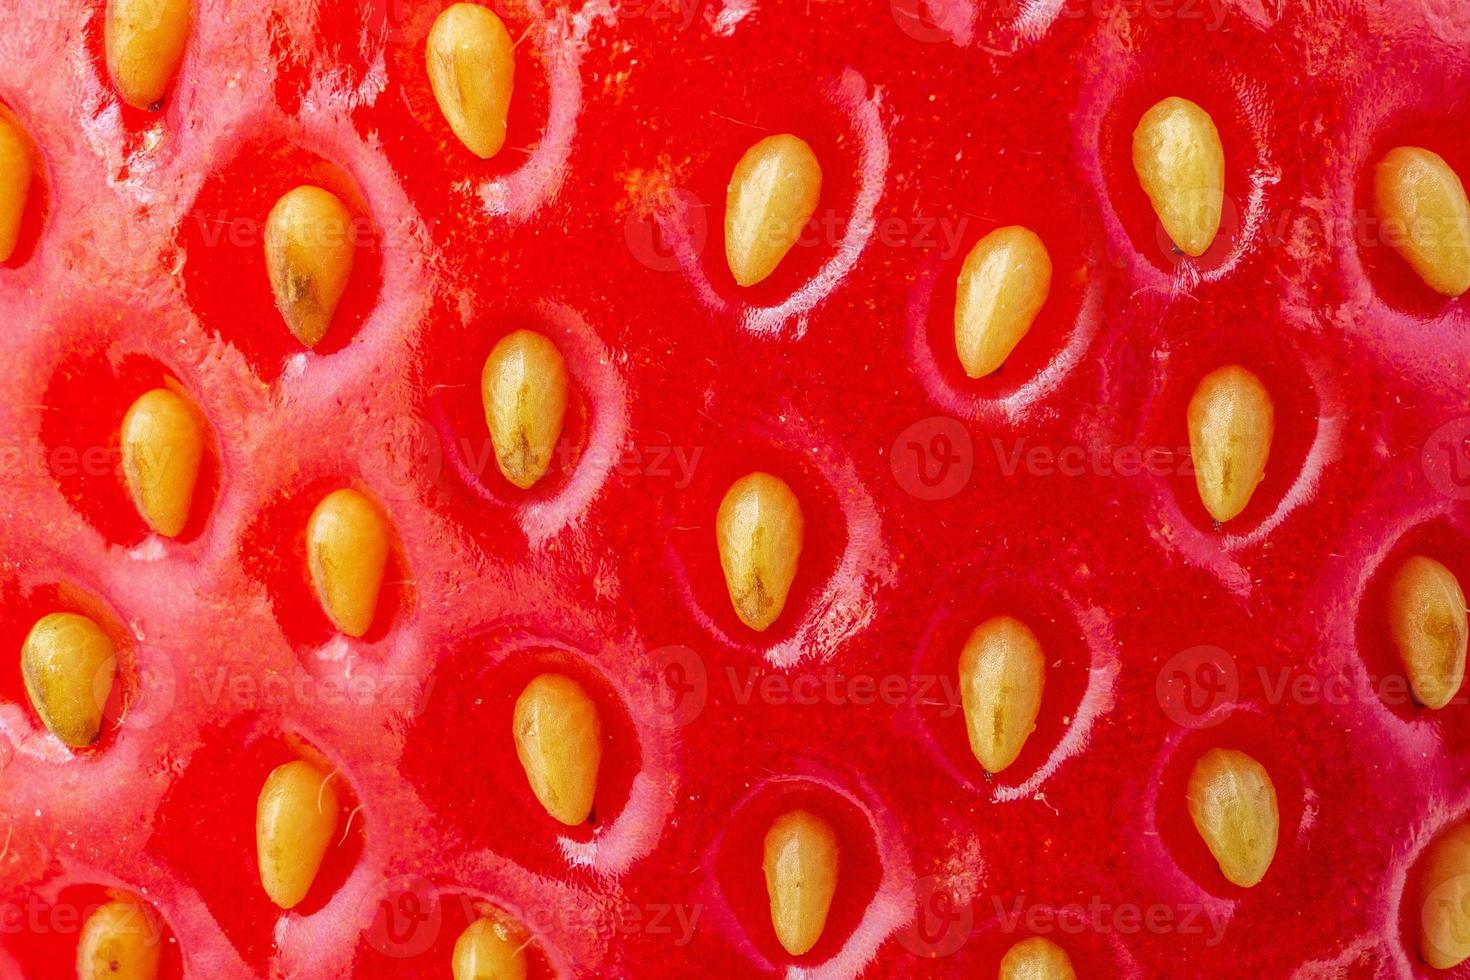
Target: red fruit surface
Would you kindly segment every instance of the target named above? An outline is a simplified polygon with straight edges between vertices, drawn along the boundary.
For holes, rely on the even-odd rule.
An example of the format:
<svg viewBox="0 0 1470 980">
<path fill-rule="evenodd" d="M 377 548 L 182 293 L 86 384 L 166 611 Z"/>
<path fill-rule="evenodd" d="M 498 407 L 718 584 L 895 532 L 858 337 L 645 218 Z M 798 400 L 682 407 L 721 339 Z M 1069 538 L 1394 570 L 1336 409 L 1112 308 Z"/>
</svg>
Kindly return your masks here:
<svg viewBox="0 0 1470 980">
<path fill-rule="evenodd" d="M 519 58 L 506 150 L 488 162 L 465 153 L 438 112 L 423 69 L 424 39 L 441 6 L 412 0 L 199 0 L 184 64 L 156 113 L 121 106 L 102 67 L 99 0 L 0 0 L 0 100 L 34 138 L 40 164 L 19 252 L 0 273 L 0 977 L 70 977 L 80 920 L 112 888 L 143 895 L 167 923 L 167 977 L 443 977 L 472 902 L 494 903 L 526 925 L 533 976 L 992 976 L 1010 944 L 1039 933 L 1066 947 L 1082 977 L 1429 977 L 1417 951 L 1414 867 L 1425 846 L 1470 808 L 1470 723 L 1463 697 L 1437 713 L 1414 707 L 1403 693 L 1384 625 L 1385 570 L 1409 552 L 1430 553 L 1470 583 L 1470 336 L 1464 302 L 1434 296 L 1374 234 L 1371 165 L 1391 145 L 1425 145 L 1470 175 L 1470 11 L 1455 0 L 1073 0 L 679 0 L 497 1 Z M 1173 254 L 1133 176 L 1128 141 L 1142 111 L 1168 94 L 1193 98 L 1217 121 L 1227 156 L 1227 214 L 1217 246 L 1198 261 Z M 328 340 L 304 352 L 273 309 L 259 229 L 277 196 L 305 181 L 332 188 L 360 218 L 358 263 Z M 562 457 L 535 490 L 520 493 L 496 471 L 479 407 L 478 370 L 498 337 L 525 326 L 556 340 L 575 384 Z M 790 131 L 812 144 L 826 176 L 815 224 L 768 281 L 740 290 L 722 258 L 724 186 L 736 159 L 761 136 Z M 953 279 L 973 242 L 1012 222 L 1040 233 L 1057 270 L 1047 309 L 1000 373 L 969 381 L 952 350 Z M 605 749 L 593 823 L 569 830 L 541 811 L 516 760 L 509 715 L 523 683 L 550 663 L 581 679 L 603 712 Z M 1246 512 L 1222 530 L 1210 525 L 1189 472 L 1183 410 L 1199 376 L 1228 361 L 1253 369 L 1276 398 L 1277 434 L 1265 480 Z M 761 635 L 734 617 L 714 549 L 713 517 L 725 487 L 752 468 L 782 475 L 804 504 L 807 544 L 787 612 Z M 1041 718 L 1017 763 L 991 781 L 970 754 L 952 684 L 968 630 L 1002 611 L 1027 620 L 1050 657 Z M 261 782 L 305 743 L 336 767 L 353 819 L 303 905 L 282 914 L 260 889 L 253 815 Z M 194 398 L 212 433 L 192 523 L 177 540 L 149 537 L 117 474 L 117 430 L 131 400 L 169 376 Z M 95 747 L 73 753 L 45 731 L 24 695 L 17 654 L 32 622 L 57 609 L 90 612 L 118 642 L 121 694 Z M 335 636 L 310 593 L 303 530 L 317 499 L 348 485 L 380 502 L 396 538 L 378 621 L 361 641 Z M 1249 891 L 1226 884 L 1190 824 L 1182 791 L 1194 760 L 1214 745 L 1245 749 L 1272 773 L 1281 804 L 1281 843 L 1264 882 Z M 844 856 L 832 915 L 815 949 L 795 960 L 775 942 L 760 872 L 760 840 L 773 815 L 799 804 L 831 820 Z"/>
</svg>

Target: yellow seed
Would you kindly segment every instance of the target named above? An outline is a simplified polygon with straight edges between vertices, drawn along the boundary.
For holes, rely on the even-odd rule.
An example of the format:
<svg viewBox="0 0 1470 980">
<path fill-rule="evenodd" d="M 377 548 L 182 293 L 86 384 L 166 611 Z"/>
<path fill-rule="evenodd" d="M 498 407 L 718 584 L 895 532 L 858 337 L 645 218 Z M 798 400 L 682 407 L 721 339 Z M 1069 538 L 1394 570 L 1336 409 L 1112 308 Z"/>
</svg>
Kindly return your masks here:
<svg viewBox="0 0 1470 980">
<path fill-rule="evenodd" d="M 31 141 L 18 123 L 0 106 L 0 262 L 8 261 L 15 252 L 32 182 L 34 166 Z"/>
<path fill-rule="evenodd" d="M 1045 658 L 1037 638 L 1027 626 L 1010 616 L 998 616 L 976 628 L 967 641 L 959 662 L 960 687 L 971 749 L 987 772 L 998 773 L 1013 764 L 1035 726 L 1045 682 Z"/>
<path fill-rule="evenodd" d="M 162 99 L 181 61 L 190 29 L 191 17 L 191 0 L 107 0 L 104 34 L 106 61 L 109 74 L 123 101 L 137 109 L 151 108 Z"/>
<path fill-rule="evenodd" d="M 1224 180 L 1224 154 L 1219 134 L 1209 114 L 1194 102 L 1172 96 L 1161 101 L 1145 112 L 1134 133 L 1132 152 L 1136 174 L 1167 234 L 1181 251 L 1197 258 L 1209 249 L 1218 232 L 1223 206 Z"/>
<path fill-rule="evenodd" d="M 958 278 L 954 318 L 956 351 L 968 376 L 980 378 L 998 370 L 1029 330 L 1049 294 L 1053 267 L 1047 250 L 1038 236 L 1020 225 L 996 229 L 977 242 L 966 259 Z"/>
<path fill-rule="evenodd" d="M 305 760 L 295 760 L 275 768 L 265 781 L 258 800 L 256 823 L 258 868 L 264 890 L 273 903 L 283 909 L 291 909 L 301 902 L 308 892 L 319 871 L 328 848 L 334 838 L 339 818 L 340 802 L 331 777 Z"/>
<path fill-rule="evenodd" d="M 524 948 L 526 942 L 518 930 L 499 916 L 487 916 L 474 921 L 462 932 L 455 944 L 453 955 L 453 980 L 524 980 L 527 974 L 527 964 Z"/>
<path fill-rule="evenodd" d="M 53 613 L 43 617 L 32 628 L 23 645 L 21 660 L 24 682 L 31 703 L 44 724 L 64 743 L 75 748 L 85 747 L 95 741 L 101 728 L 104 708 L 114 685 L 117 665 L 113 643 L 106 633 L 89 617 L 72 613 Z"/>
<path fill-rule="evenodd" d="M 1274 785 L 1264 767 L 1250 756 L 1238 751 L 1216 748 L 1207 752 L 1199 759 L 1191 773 L 1187 789 L 1188 808 L 1194 825 L 1229 881 L 1242 887 L 1252 887 L 1261 881 L 1268 869 L 1277 847 L 1279 828 L 1279 813 Z"/>
<path fill-rule="evenodd" d="M 1470 204 L 1460 178 L 1440 155 L 1419 147 L 1395 147 L 1375 167 L 1375 205 L 1385 238 L 1406 260 L 1430 288 L 1443 295 L 1455 298 L 1470 290 Z"/>
<path fill-rule="evenodd" d="M 1422 958 L 1435 969 L 1452 969 L 1470 957 L 1470 826 L 1462 824 L 1449 830 L 1432 843 L 1426 851 L 1418 884 L 1420 921 L 1419 944 Z"/>
<path fill-rule="evenodd" d="M 529 489 L 547 473 L 562 429 L 568 398 L 569 379 L 561 353 L 547 337 L 528 330 L 519 330 L 499 340 L 484 364 L 481 381 L 482 404 L 499 468 L 508 481 L 523 489 Z"/>
<path fill-rule="evenodd" d="M 782 479 L 763 472 L 753 472 L 735 481 L 722 500 L 717 516 L 717 546 L 731 601 L 739 618 L 754 630 L 765 631 L 782 613 L 797 571 L 804 535 L 804 522 L 800 504 L 791 488 Z"/>
<path fill-rule="evenodd" d="M 1043 937 L 1036 936 L 1018 942 L 1009 949 L 1001 961 L 998 980 L 1076 980 L 1076 974 L 1069 956 L 1060 946 Z"/>
<path fill-rule="evenodd" d="M 805 810 L 794 810 L 775 819 L 765 836 L 763 865 L 771 911 L 772 924 L 782 948 L 796 957 L 808 952 L 818 941 L 824 928 L 836 887 L 839 868 L 839 851 L 835 833 L 827 821 Z"/>
<path fill-rule="evenodd" d="M 325 336 L 349 280 L 354 256 L 351 213 L 335 195 L 319 187 L 303 185 L 282 196 L 270 212 L 265 226 L 264 243 L 267 269 L 276 304 L 292 334 L 309 347 L 314 347 Z"/>
<path fill-rule="evenodd" d="M 489 8 L 471 3 L 457 3 L 443 10 L 433 25 L 426 43 L 426 64 L 431 87 L 443 115 L 458 139 L 482 160 L 495 156 L 505 143 L 507 119 L 514 81 L 514 44 L 503 22 Z"/>
<path fill-rule="evenodd" d="M 1239 366 L 1226 366 L 1211 372 L 1200 381 L 1187 408 L 1187 422 L 1196 482 L 1201 501 L 1216 522 L 1224 523 L 1243 512 L 1264 475 L 1274 434 L 1274 406 L 1269 394 L 1257 375 Z"/>
<path fill-rule="evenodd" d="M 733 171 L 727 191 L 725 223 L 725 248 L 728 265 L 738 285 L 749 286 L 768 278 L 796 242 L 815 210 L 820 194 L 823 171 L 810 145 L 794 135 L 783 134 L 765 138 L 748 149 Z"/>
<path fill-rule="evenodd" d="M 124 417 L 120 439 L 124 474 L 131 497 L 140 514 L 155 532 L 168 537 L 178 536 L 187 521 L 203 453 L 203 433 L 198 414 L 182 397 L 164 387 L 146 393 L 135 401 Z"/>
<path fill-rule="evenodd" d="M 517 754 L 534 794 L 551 816 L 570 827 L 585 823 L 592 810 L 601 758 L 601 723 L 597 707 L 580 684 L 561 674 L 541 674 L 528 684 L 515 704 L 513 723 Z"/>
<path fill-rule="evenodd" d="M 1465 596 L 1454 574 L 1441 563 L 1423 556 L 1414 556 L 1405 561 L 1392 581 L 1388 609 L 1391 634 L 1404 666 L 1416 700 L 1431 708 L 1443 708 L 1457 694 L 1464 678 L 1467 648 L 1467 613 Z"/>
<path fill-rule="evenodd" d="M 348 636 L 361 637 L 367 632 L 373 621 L 389 554 L 389 533 L 384 519 L 375 504 L 356 490 L 345 489 L 332 492 L 316 507 L 308 523 L 307 540 L 309 570 L 321 607 L 336 627 Z"/>
<path fill-rule="evenodd" d="M 78 980 L 153 980 L 158 976 L 162 945 L 157 919 L 145 905 L 131 896 L 120 896 L 101 905 L 87 918 L 79 936 L 76 967 Z"/>
</svg>

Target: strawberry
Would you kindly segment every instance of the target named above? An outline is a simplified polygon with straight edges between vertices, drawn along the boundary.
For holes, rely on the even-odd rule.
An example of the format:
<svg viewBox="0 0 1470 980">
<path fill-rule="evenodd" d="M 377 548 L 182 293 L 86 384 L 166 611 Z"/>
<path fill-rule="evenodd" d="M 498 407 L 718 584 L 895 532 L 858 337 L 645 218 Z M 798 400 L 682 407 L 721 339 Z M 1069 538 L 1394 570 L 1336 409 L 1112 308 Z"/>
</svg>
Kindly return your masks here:
<svg viewBox="0 0 1470 980">
<path fill-rule="evenodd" d="M 1426 0 L 1071 0 L 1067 2 L 651 0 L 556 2 L 7 0 L 0 43 L 0 491 L 0 647 L 12 654 L 0 691 L 0 976 L 248 977 L 741 976 L 1470 976 L 1470 834 L 1464 680 L 1470 484 L 1465 300 L 1470 274 L 1467 14 Z"/>
</svg>

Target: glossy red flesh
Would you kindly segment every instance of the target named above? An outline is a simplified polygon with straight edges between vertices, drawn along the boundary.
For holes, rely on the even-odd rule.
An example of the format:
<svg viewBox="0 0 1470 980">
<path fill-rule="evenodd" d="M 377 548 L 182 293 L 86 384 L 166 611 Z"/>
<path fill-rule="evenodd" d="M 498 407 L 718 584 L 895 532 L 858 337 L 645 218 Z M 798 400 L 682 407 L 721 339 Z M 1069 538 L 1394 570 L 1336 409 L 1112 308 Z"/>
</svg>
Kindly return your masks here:
<svg viewBox="0 0 1470 980">
<path fill-rule="evenodd" d="M 40 730 L 13 669 L 0 673 L 0 877 L 8 912 L 38 909 L 40 927 L 6 928 L 0 971 L 49 978 L 70 969 L 78 909 L 121 887 L 154 902 L 193 977 L 447 976 L 451 944 L 479 900 L 507 908 L 533 931 L 533 971 L 632 976 L 737 975 L 784 966 L 763 903 L 758 842 L 774 813 L 802 804 L 833 820 L 845 860 L 828 932 L 802 961 L 844 976 L 992 975 L 1005 948 L 1040 924 L 1087 976 L 1398 976 L 1423 974 L 1403 885 L 1425 843 L 1466 809 L 1464 704 L 1433 714 L 1379 698 L 1369 680 L 1395 671 L 1380 615 L 1386 568 L 1410 550 L 1433 554 L 1470 582 L 1465 489 L 1448 480 L 1444 452 L 1463 453 L 1470 351 L 1463 303 L 1432 297 L 1399 260 L 1361 232 L 1371 164 L 1390 145 L 1422 143 L 1470 174 L 1470 17 L 1449 3 L 1209 2 L 1154 5 L 766 2 L 497 7 L 520 42 L 508 148 L 489 163 L 466 154 L 435 109 L 421 65 L 432 4 L 202 4 L 181 75 L 157 116 L 119 107 L 99 67 L 100 4 L 0 4 L 0 97 L 34 136 L 44 163 L 20 253 L 0 274 L 0 443 L 18 462 L 0 467 L 0 649 L 16 651 L 34 618 L 60 607 L 94 612 L 121 643 L 124 709 L 94 749 L 73 757 Z M 302 356 L 272 309 L 255 231 L 277 195 L 305 180 L 338 189 L 364 222 L 361 255 L 337 326 L 319 352 Z M 76 473 L 68 449 L 112 451 L 126 406 L 164 375 L 177 378 L 210 420 L 214 443 L 191 526 L 177 542 L 148 542 L 108 461 Z M 1197 263 L 1171 257 L 1131 171 L 1127 142 L 1141 110 L 1171 93 L 1192 97 L 1215 116 L 1227 153 L 1229 203 L 1220 245 Z M 528 325 L 558 340 L 577 385 L 564 467 L 523 496 L 495 472 L 478 412 L 477 370 L 499 335 Z M 507 719 L 520 684 L 548 664 L 579 675 L 602 704 L 608 739 L 594 827 L 566 832 L 538 811 L 516 763 Z M 1001 611 L 1027 618 L 1052 656 L 1041 721 L 1017 764 L 988 784 L 942 691 L 970 627 Z M 297 738 L 338 766 L 360 812 L 299 914 L 279 915 L 254 872 L 253 799 Z M 723 183 L 748 144 L 782 130 L 809 140 L 826 173 L 817 230 L 765 284 L 740 292 L 722 262 Z M 1277 443 L 1256 501 L 1223 532 L 1211 527 L 1181 461 L 1183 408 L 1199 375 L 1229 360 L 1255 369 L 1277 399 Z M 1049 306 L 1003 372 L 970 382 L 950 347 L 954 277 L 971 243 L 1006 223 L 1026 223 L 1045 238 L 1057 273 Z M 755 467 L 781 474 L 804 500 L 809 540 L 787 615 L 758 637 L 729 608 L 713 548 L 713 513 L 729 481 Z M 302 529 L 321 494 L 350 483 L 382 500 L 398 539 L 378 622 L 362 643 L 333 640 L 305 579 Z M 1282 809 L 1281 845 L 1265 881 L 1249 893 L 1226 885 L 1190 828 L 1181 793 L 1192 760 L 1214 744 L 1247 749 L 1273 773 Z M 1210 727 L 1184 728 L 1158 680 L 1200 675 L 1200 644 L 1227 650 L 1240 685 L 1237 710 Z M 903 457 L 965 432 L 974 469 L 942 499 L 916 482 Z M 900 678 L 897 704 L 826 695 L 828 677 Z M 439 917 L 391 938 L 373 918 L 439 890 Z M 1169 475 L 1111 472 L 1123 447 L 1162 448 Z M 1322 699 L 1276 692 L 1292 676 L 1344 681 Z M 818 679 L 816 705 L 745 685 Z M 1055 472 L 1020 448 L 1083 454 L 1080 474 Z M 1075 905 L 1107 926 L 1045 927 L 1047 910 Z M 695 690 L 670 702 L 664 681 L 683 676 Z"/>
</svg>

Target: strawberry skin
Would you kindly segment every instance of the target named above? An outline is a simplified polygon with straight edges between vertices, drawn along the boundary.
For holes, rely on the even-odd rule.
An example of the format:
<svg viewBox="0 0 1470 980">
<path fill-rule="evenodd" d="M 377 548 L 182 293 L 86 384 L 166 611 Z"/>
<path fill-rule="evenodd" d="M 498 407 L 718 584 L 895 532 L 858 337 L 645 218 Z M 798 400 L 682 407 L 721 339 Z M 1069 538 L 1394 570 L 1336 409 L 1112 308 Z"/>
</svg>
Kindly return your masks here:
<svg viewBox="0 0 1470 980">
<path fill-rule="evenodd" d="M 446 4 L 385 0 L 194 5 L 183 54 L 158 103 L 127 105 L 109 76 L 104 2 L 0 0 L 0 118 L 24 134 L 34 166 L 0 285 L 0 629 L 0 957 L 0 978 L 69 977 L 88 918 L 109 901 L 143 902 L 165 978 L 451 977 L 466 929 L 534 976 L 994 976 L 1015 944 L 1040 935 L 1062 949 L 1078 976 L 1465 977 L 1425 961 L 1420 912 L 1450 892 L 1429 867 L 1470 811 L 1464 694 L 1433 710 L 1413 701 L 1395 643 L 1395 573 L 1417 555 L 1470 584 L 1470 338 L 1463 300 L 1427 287 L 1375 216 L 1374 165 L 1396 146 L 1426 147 L 1469 176 L 1470 14 L 1422 0 L 985 3 L 944 0 L 490 2 L 515 45 L 504 145 L 482 156 L 447 120 L 426 67 L 426 42 Z M 767 276 L 741 286 L 725 256 L 725 208 L 735 166 L 760 139 L 796 133 L 821 170 L 816 210 Z M 1208 113 L 1225 160 L 1219 228 L 1192 256 L 1173 243 L 1134 167 L 1138 120 L 1170 96 Z M 1243 509 L 1217 524 L 1190 468 L 1189 404 L 1201 378 L 1229 364 L 1247 368 L 1272 402 L 1269 455 Z M 976 242 L 1014 225 L 1044 241 L 1050 276 L 1039 310 L 1007 321 L 1004 365 L 972 378 L 955 352 L 956 283 Z M 95 742 L 70 748 L 42 724 L 21 665 L 32 626 L 58 611 L 92 619 L 113 645 L 115 676 Z M 131 405 L 158 388 L 180 394 L 203 436 L 187 517 L 176 535 L 155 534 L 131 497 L 118 434 Z M 261 886 L 259 799 L 271 773 L 296 759 L 330 782 L 338 815 L 304 898 L 285 911 Z M 968 738 L 959 659 L 975 628 L 1000 616 L 1025 624 L 1044 656 L 1020 672 L 1040 708 L 1006 731 L 1006 764 L 987 774 Z M 1231 825 L 1275 828 L 1274 850 L 1249 840 L 1254 885 L 1232 884 L 1186 799 L 1197 762 L 1214 748 L 1241 753 L 1270 778 L 1272 810 Z M 755 629 L 733 603 L 719 541 L 737 541 L 755 581 L 777 564 L 719 522 L 726 492 L 754 472 L 790 488 L 750 524 L 801 553 L 774 616 Z M 553 418 L 509 415 L 492 441 L 482 372 L 497 342 L 523 329 L 543 338 L 520 379 L 566 378 Z M 330 195 L 351 243 L 316 267 L 265 248 L 272 208 L 301 186 Z M 807 881 L 837 880 L 818 927 L 772 928 L 773 841 L 795 843 Z M 287 327 L 281 294 L 303 270 L 346 279 L 325 334 L 308 346 Z M 307 532 L 322 500 L 343 489 L 362 495 L 354 533 L 321 550 Z M 517 432 L 556 435 L 546 469 L 517 484 L 498 463 Z M 340 579 L 321 555 L 361 556 L 366 536 L 382 566 Z M 517 703 L 544 676 L 568 701 Z M 322 595 L 347 596 L 351 630 L 323 611 Z"/>
</svg>

